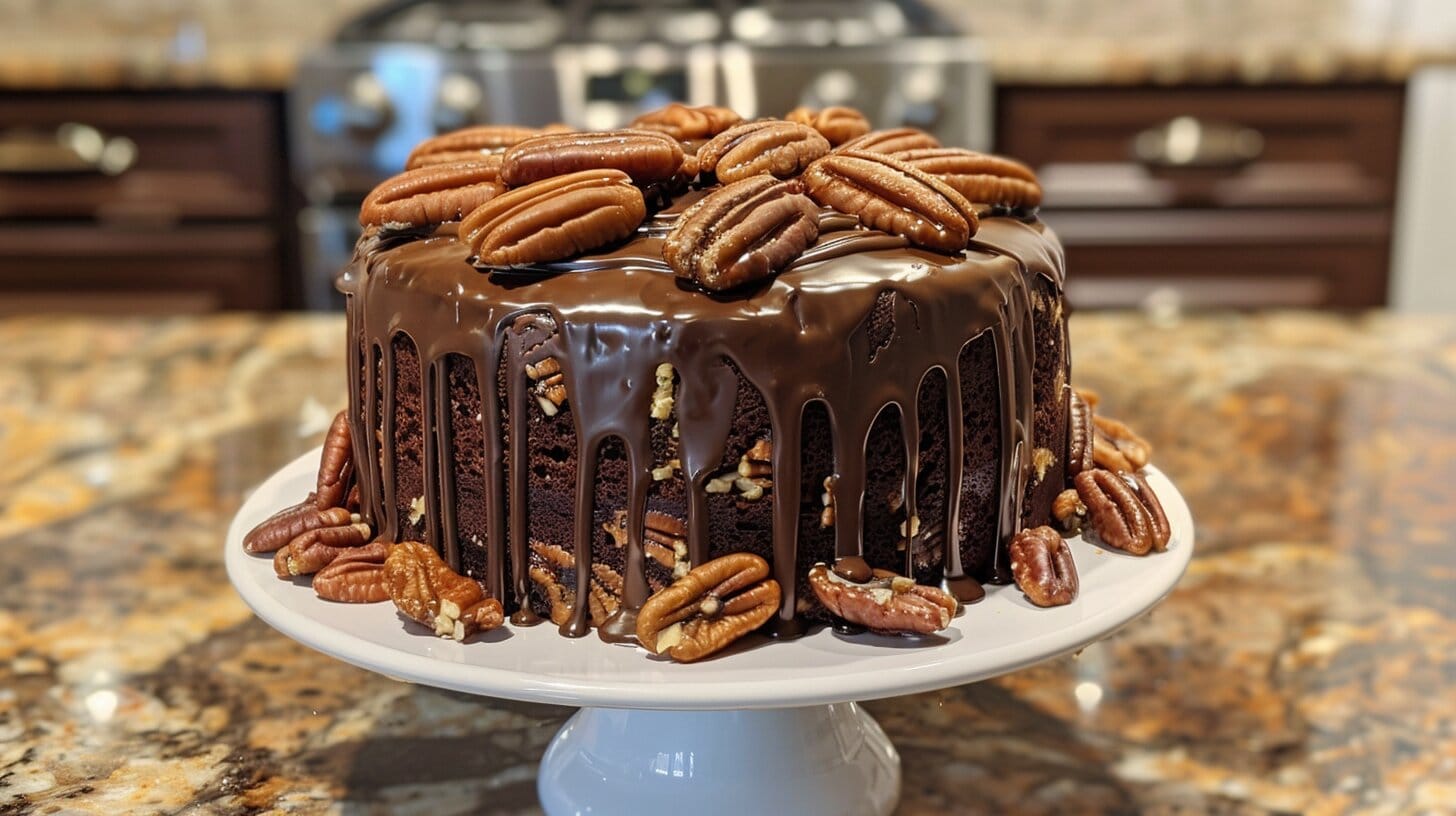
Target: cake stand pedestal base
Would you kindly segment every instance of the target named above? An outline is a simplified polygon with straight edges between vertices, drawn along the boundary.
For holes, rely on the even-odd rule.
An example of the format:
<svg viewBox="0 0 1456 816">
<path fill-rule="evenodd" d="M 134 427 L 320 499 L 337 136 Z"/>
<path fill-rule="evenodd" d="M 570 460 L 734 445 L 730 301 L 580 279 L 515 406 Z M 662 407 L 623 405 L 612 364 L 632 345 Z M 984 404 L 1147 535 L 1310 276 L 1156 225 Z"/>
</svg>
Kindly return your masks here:
<svg viewBox="0 0 1456 816">
<path fill-rule="evenodd" d="M 583 707 L 557 733 L 542 760 L 537 786 L 544 810 L 552 816 L 575 814 L 627 814 L 684 813 L 699 816 L 788 813 L 887 816 L 898 801 L 901 780 L 899 756 L 879 724 L 853 702 L 785 709 L 713 711 L 670 711 Z"/>
</svg>

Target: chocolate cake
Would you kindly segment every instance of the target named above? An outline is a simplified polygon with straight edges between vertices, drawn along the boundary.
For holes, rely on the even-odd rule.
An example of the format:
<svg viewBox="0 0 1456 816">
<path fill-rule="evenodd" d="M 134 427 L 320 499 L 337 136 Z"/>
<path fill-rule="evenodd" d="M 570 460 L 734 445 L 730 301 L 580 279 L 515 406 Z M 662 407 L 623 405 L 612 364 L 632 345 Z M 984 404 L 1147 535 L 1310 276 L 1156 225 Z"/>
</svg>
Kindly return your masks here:
<svg viewBox="0 0 1456 816">
<path fill-rule="evenodd" d="M 637 129 L 600 134 L 479 129 L 416 149 L 408 172 L 383 186 L 365 205 L 366 232 L 338 283 L 347 300 L 350 399 L 347 415 L 361 519 L 386 541 L 424 541 L 456 572 L 475 579 L 517 625 L 548 619 L 570 636 L 631 637 L 643 603 L 695 567 L 736 552 L 761 556 L 781 590 L 767 632 L 787 636 L 834 617 L 807 584 L 813 565 L 858 562 L 974 602 L 984 582 L 1010 581 L 1009 542 L 1020 529 L 1049 523 L 1053 500 L 1068 486 L 1069 367 L 1061 245 L 1034 213 L 1040 193 L 1029 170 L 1009 160 L 941 147 L 927 133 L 846 127 L 847 113 L 796 113 L 797 119 L 742 122 L 729 112 L 676 107 L 636 122 Z"/>
</svg>

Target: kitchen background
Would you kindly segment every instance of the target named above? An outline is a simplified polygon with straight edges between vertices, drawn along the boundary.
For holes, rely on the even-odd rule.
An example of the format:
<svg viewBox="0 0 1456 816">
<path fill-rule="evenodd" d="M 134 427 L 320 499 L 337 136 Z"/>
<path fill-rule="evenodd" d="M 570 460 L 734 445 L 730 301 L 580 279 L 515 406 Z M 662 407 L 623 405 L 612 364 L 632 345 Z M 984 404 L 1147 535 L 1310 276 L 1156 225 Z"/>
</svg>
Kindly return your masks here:
<svg viewBox="0 0 1456 816">
<path fill-rule="evenodd" d="M 258 308 L 333 308 L 332 275 L 351 249 L 358 201 L 374 182 L 398 169 L 410 144 L 436 130 L 488 120 L 607 127 L 673 97 L 729 104 L 749 114 L 777 114 L 799 104 L 857 104 L 881 124 L 916 123 L 953 142 L 1017 155 L 1038 168 L 1047 191 L 1045 212 L 1069 248 L 1070 298 L 1078 307 L 1140 306 L 1159 316 L 1201 306 L 1456 309 L 1456 233 L 1445 223 L 1456 208 L 1456 5 L 1440 0 L 1155 1 L 909 2 L 389 2 L 374 0 L 0 0 L 0 311 L 187 312 Z"/>
</svg>

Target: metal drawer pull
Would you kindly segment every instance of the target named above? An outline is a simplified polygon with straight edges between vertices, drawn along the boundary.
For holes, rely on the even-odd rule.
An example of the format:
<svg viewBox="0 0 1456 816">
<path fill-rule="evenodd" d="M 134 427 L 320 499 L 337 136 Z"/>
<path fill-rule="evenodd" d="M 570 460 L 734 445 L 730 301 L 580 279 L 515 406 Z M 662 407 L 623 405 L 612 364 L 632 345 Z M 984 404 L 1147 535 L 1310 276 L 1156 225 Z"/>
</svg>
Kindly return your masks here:
<svg viewBox="0 0 1456 816">
<path fill-rule="evenodd" d="M 25 130 L 13 130 L 0 135 L 0 174 L 36 175 L 47 174 L 97 173 L 117 177 L 132 167 L 137 159 L 137 146 L 130 138 L 117 136 L 108 138 L 93 126 L 75 123 L 64 123 L 50 133 Z"/>
<path fill-rule="evenodd" d="M 1162 168 L 1237 168 L 1257 159 L 1263 151 L 1264 138 L 1257 130 L 1227 122 L 1211 122 L 1187 115 L 1174 118 L 1161 125 L 1141 131 L 1132 139 L 1132 156 L 1145 165 Z"/>
</svg>

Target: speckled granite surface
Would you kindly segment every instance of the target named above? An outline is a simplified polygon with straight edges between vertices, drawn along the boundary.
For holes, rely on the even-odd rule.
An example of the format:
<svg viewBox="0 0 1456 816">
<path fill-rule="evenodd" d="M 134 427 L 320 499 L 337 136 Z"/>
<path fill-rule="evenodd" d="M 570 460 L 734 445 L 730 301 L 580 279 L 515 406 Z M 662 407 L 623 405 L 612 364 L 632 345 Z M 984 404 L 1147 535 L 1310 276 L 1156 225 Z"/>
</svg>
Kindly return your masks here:
<svg viewBox="0 0 1456 816">
<path fill-rule="evenodd" d="M 1101 390 L 1106 404 L 1158 444 L 1156 460 L 1181 486 L 1199 522 L 1199 553 L 1178 590 L 1154 612 L 1080 654 L 986 683 L 867 704 L 899 746 L 906 770 L 901 813 L 988 812 L 1448 813 L 1456 806 L 1456 372 L 1456 323 L 1449 318 L 1282 316 L 1197 318 L 1159 329 L 1134 316 L 1080 315 L 1073 320 L 1077 381 Z M 568 709 L 487 701 L 405 685 L 314 655 L 253 619 L 224 578 L 220 549 L 224 527 L 248 487 L 315 442 L 343 397 L 341 319 L 232 317 L 168 321 L 29 319 L 0 322 L 0 813 L 535 813 L 534 763 Z"/>
</svg>

